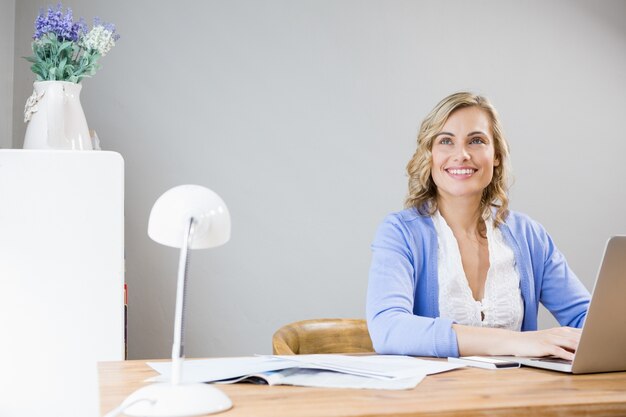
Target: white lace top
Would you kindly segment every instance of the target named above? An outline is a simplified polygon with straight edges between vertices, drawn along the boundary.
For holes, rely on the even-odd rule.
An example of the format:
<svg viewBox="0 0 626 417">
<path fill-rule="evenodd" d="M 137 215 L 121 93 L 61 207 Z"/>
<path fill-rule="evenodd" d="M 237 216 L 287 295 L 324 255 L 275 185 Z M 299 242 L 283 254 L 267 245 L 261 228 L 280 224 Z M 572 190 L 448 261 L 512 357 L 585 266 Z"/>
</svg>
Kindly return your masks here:
<svg viewBox="0 0 626 417">
<path fill-rule="evenodd" d="M 439 308 L 440 316 L 451 319 L 460 324 L 481 327 L 494 327 L 520 331 L 524 313 L 524 308 L 520 288 L 520 277 L 515 265 L 514 253 L 504 240 L 500 230 L 493 227 L 493 222 L 490 218 L 485 221 L 487 235 L 490 267 L 487 274 L 483 298 L 480 302 L 474 299 L 463 269 L 460 252 L 457 241 L 445 220 L 438 211 L 433 216 L 433 221 L 438 235 L 438 262 Z"/>
</svg>

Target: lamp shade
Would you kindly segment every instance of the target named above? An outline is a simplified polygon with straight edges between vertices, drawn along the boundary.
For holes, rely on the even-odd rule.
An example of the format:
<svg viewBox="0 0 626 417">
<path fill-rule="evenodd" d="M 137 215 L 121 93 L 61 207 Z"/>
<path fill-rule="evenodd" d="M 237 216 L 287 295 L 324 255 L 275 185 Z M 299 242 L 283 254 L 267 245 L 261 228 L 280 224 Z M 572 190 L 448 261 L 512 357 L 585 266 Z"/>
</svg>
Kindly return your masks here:
<svg viewBox="0 0 626 417">
<path fill-rule="evenodd" d="M 183 247 L 184 232 L 188 226 L 190 218 L 195 219 L 192 228 L 193 237 L 189 244 L 189 249 L 201 249 L 219 246 L 229 241 L 231 225 L 229 211 L 224 202 L 219 195 L 205 187 L 197 185 L 182 185 L 170 189 L 160 196 L 155 203 L 150 214 L 148 226 L 148 234 L 154 241 L 167 246 L 179 248 Z"/>
</svg>

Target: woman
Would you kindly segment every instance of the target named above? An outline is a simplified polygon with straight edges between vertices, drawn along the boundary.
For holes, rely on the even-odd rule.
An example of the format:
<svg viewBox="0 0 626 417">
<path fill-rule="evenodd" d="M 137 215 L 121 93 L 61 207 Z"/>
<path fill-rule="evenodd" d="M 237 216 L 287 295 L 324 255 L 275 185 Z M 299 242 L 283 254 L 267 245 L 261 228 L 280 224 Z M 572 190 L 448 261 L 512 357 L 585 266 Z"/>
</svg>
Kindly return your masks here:
<svg viewBox="0 0 626 417">
<path fill-rule="evenodd" d="M 376 351 L 385 354 L 448 357 L 479 355 L 555 356 L 571 360 L 577 347 L 590 299 L 589 293 L 574 274 L 542 226 L 524 215 L 508 210 L 507 181 L 509 166 L 509 151 L 496 110 L 486 98 L 462 91 L 447 97 L 438 104 L 424 120 L 419 131 L 417 150 L 408 165 L 409 189 L 405 210 L 389 215 L 379 228 L 372 246 L 373 253 L 367 299 L 368 328 Z M 537 314 L 539 301 L 552 313 L 563 327 L 537 331 Z"/>
</svg>

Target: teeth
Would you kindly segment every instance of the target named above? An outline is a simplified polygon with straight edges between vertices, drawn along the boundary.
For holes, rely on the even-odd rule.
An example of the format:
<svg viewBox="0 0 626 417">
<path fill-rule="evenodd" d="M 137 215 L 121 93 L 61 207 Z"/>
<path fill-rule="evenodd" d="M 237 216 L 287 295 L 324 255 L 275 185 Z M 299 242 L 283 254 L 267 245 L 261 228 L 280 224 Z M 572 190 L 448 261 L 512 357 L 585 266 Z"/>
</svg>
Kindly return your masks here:
<svg viewBox="0 0 626 417">
<path fill-rule="evenodd" d="M 473 174 L 475 170 L 471 169 L 452 169 L 448 170 L 448 172 L 454 175 L 468 175 Z"/>
</svg>

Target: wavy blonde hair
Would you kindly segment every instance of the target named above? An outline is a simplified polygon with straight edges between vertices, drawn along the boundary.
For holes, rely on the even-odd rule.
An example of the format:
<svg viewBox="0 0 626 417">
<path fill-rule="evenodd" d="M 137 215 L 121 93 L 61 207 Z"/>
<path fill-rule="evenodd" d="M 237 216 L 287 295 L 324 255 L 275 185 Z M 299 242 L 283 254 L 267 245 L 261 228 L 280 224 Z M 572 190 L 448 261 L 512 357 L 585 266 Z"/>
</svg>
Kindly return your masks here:
<svg viewBox="0 0 626 417">
<path fill-rule="evenodd" d="M 481 213 L 486 213 L 493 207 L 497 207 L 494 221 L 496 226 L 504 222 L 508 213 L 508 185 L 510 170 L 509 147 L 502 128 L 497 111 L 486 97 L 467 92 L 457 92 L 443 99 L 426 117 L 422 123 L 418 134 L 416 151 L 407 165 L 408 183 L 408 194 L 405 201 L 405 208 L 415 207 L 421 215 L 433 215 L 437 209 L 437 188 L 432 178 L 432 147 L 434 138 L 442 129 L 447 120 L 453 112 L 462 108 L 476 107 L 484 111 L 489 118 L 494 142 L 495 157 L 500 163 L 494 167 L 492 182 L 484 189 L 480 204 Z"/>
</svg>

